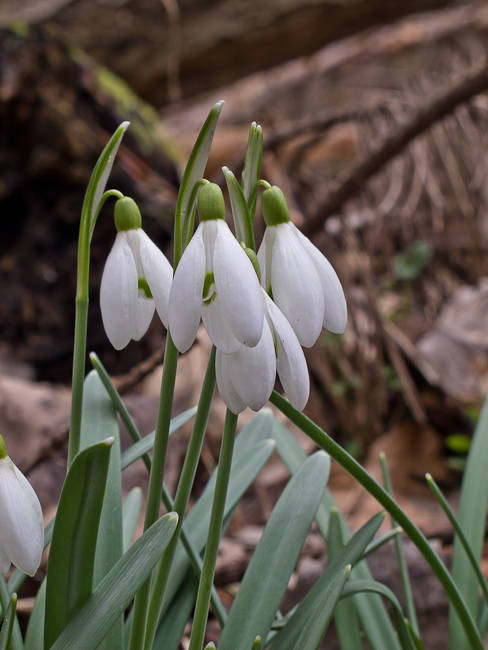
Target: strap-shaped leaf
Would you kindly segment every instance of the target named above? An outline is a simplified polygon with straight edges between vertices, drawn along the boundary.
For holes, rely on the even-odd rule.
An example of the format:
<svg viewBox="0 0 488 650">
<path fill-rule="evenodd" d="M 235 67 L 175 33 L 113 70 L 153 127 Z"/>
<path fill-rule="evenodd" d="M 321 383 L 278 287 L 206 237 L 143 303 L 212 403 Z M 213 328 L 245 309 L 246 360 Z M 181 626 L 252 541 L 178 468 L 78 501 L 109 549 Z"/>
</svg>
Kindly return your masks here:
<svg viewBox="0 0 488 650">
<path fill-rule="evenodd" d="M 397 636 L 381 599 L 373 594 L 358 594 L 354 600 L 362 626 L 370 644 L 376 650 L 399 650 L 400 647 Z M 305 452 L 287 428 L 273 417 L 274 423 L 272 435 L 277 444 L 277 451 L 290 472 L 294 473 L 306 457 Z M 329 491 L 326 487 L 322 502 L 317 513 L 316 520 L 318 528 L 325 540 L 327 540 L 330 510 L 338 507 Z M 366 562 L 361 562 L 352 569 L 352 579 L 373 579 Z M 342 532 L 345 541 L 351 538 L 351 533 L 344 518 L 339 514 Z"/>
<path fill-rule="evenodd" d="M 12 633 L 13 631 L 15 616 L 17 600 L 17 595 L 13 593 L 10 597 L 9 605 L 7 609 L 6 615 L 4 618 L 0 632 L 0 650 L 8 650 L 11 646 Z"/>
<path fill-rule="evenodd" d="M 190 569 L 178 592 L 172 601 L 165 614 L 160 621 L 152 648 L 152 650 L 179 650 L 185 626 L 188 621 L 194 605 L 198 588 L 198 581 L 193 571 Z"/>
<path fill-rule="evenodd" d="M 134 462 L 153 449 L 155 433 L 153 431 L 131 446 L 123 452 L 121 463 L 122 470 L 125 469 Z M 172 419 L 170 423 L 169 434 L 171 435 L 188 421 L 196 413 L 197 407 L 191 407 Z"/>
<path fill-rule="evenodd" d="M 136 528 L 142 505 L 142 490 L 138 487 L 134 487 L 128 494 L 123 503 L 123 530 L 122 535 L 124 552 L 128 549 Z"/>
<path fill-rule="evenodd" d="M 99 442 L 109 437 L 113 437 L 114 441 L 111 450 L 102 510 L 100 517 L 96 547 L 93 582 L 95 586 L 121 557 L 123 552 L 122 527 L 122 497 L 121 464 L 119 426 L 115 410 L 97 372 L 93 369 L 85 379 L 84 386 L 80 444 L 80 450 Z M 122 615 L 100 645 L 99 650 L 111 650 L 122 646 L 123 640 L 123 620 Z"/>
<path fill-rule="evenodd" d="M 273 650 L 293 650 L 303 631 L 313 623 L 313 619 L 316 615 L 315 610 L 316 603 L 320 601 L 322 595 L 336 574 L 349 565 L 354 566 L 359 560 L 364 550 L 372 539 L 384 520 L 384 513 L 379 513 L 372 518 L 353 536 L 342 550 L 337 553 L 324 572 L 302 600 L 286 624 L 274 638 L 272 646 Z"/>
<path fill-rule="evenodd" d="M 111 448 L 112 438 L 82 450 L 74 459 L 64 483 L 58 507 L 49 557 L 46 593 L 46 616 L 44 634 L 45 649 L 50 648 L 76 611 L 86 602 L 92 591 L 95 553 L 100 515 L 102 507 Z"/>
<path fill-rule="evenodd" d="M 254 249 L 254 238 L 253 225 L 251 221 L 247 204 L 242 189 L 230 168 L 224 166 L 222 169 L 226 182 L 229 194 L 236 236 L 239 242 L 244 242 L 247 247 Z"/>
<path fill-rule="evenodd" d="M 228 619 L 219 643 L 219 650 L 249 650 L 257 634 L 266 639 L 294 568 L 299 554 L 320 503 L 328 479 L 330 468 L 330 456 L 320 451 L 309 457 L 290 480 L 275 506 L 253 555 L 230 611 Z"/>
<path fill-rule="evenodd" d="M 356 650 L 362 646 L 362 643 L 355 604 L 352 598 L 336 604 L 334 615 L 334 619 L 335 627 L 340 643 L 341 650 Z M 338 510 L 332 510 L 330 514 L 328 539 L 327 550 L 329 563 L 342 550 L 344 543 Z"/>
<path fill-rule="evenodd" d="M 235 445 L 224 515 L 224 519 L 231 512 L 270 456 L 274 449 L 274 442 L 269 440 L 256 441 L 259 437 L 245 434 L 246 426 L 238 436 Z M 183 527 L 188 537 L 192 542 L 195 549 L 201 551 L 205 545 L 209 524 L 212 500 L 215 487 L 215 471 L 207 484 L 204 491 L 185 519 Z M 164 599 L 163 613 L 171 601 L 191 565 L 187 555 L 180 542 L 176 550 Z"/>
<path fill-rule="evenodd" d="M 46 586 L 46 578 L 44 578 L 37 593 L 33 609 L 29 617 L 24 646 L 25 650 L 43 650 L 44 646 L 44 638 L 43 634 L 45 610 Z"/>
<path fill-rule="evenodd" d="M 412 640 L 410 636 L 400 604 L 393 592 L 382 584 L 372 580 L 359 580 L 357 581 L 352 581 L 344 587 L 342 594 L 343 598 L 354 594 L 367 592 L 375 593 L 387 599 L 392 606 L 393 616 L 398 632 L 402 649 L 405 650 L 415 650 Z"/>
<path fill-rule="evenodd" d="M 327 631 L 328 626 L 345 585 L 350 575 L 351 569 L 350 564 L 343 569 L 336 571 L 328 584 L 314 604 L 310 619 L 310 624 L 302 629 L 302 631 L 292 650 L 302 650 L 306 648 L 318 648 Z M 362 644 L 360 640 L 360 645 L 355 648 L 360 649 Z"/>
<path fill-rule="evenodd" d="M 488 461 L 488 399 L 484 405 L 479 421 L 476 427 L 463 477 L 457 520 L 461 528 L 477 562 L 480 563 L 485 533 L 485 522 L 488 499 L 488 482 L 485 478 Z M 470 561 L 461 541 L 456 534 L 454 545 L 452 576 L 467 605 L 473 617 L 476 618 L 478 605 L 478 585 L 477 578 L 470 565 Z M 449 618 L 449 650 L 469 650 L 470 645 L 460 620 L 451 603 Z"/>
<path fill-rule="evenodd" d="M 145 581 L 173 535 L 178 519 L 176 513 L 168 513 L 152 525 L 130 548 L 100 582 L 83 606 L 78 610 L 57 640 L 52 650 L 87 650 L 87 648 L 97 648 L 102 640 L 129 603 L 134 594 Z"/>
<path fill-rule="evenodd" d="M 175 266 L 177 265 L 183 251 L 183 242 L 187 238 L 189 225 L 196 200 L 196 195 L 193 190 L 195 185 L 203 176 L 218 119 L 223 106 L 224 101 L 218 101 L 210 111 L 200 131 L 183 174 L 178 195 L 175 213 Z"/>
<path fill-rule="evenodd" d="M 263 151 L 263 140 L 262 127 L 254 122 L 251 124 L 242 175 L 242 187 L 244 196 L 249 208 L 250 214 L 254 216 L 257 195 L 255 194 L 251 205 L 251 198 L 260 175 L 261 163 Z"/>
</svg>

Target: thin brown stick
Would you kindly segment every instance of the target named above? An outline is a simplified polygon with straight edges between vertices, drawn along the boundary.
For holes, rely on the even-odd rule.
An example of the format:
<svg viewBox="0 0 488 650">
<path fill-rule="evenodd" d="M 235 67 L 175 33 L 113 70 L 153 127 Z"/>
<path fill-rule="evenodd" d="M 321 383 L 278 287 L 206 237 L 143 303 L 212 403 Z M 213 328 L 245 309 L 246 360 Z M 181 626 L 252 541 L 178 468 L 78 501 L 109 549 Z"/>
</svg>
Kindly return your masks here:
<svg viewBox="0 0 488 650">
<path fill-rule="evenodd" d="M 402 151 L 410 142 L 436 122 L 451 113 L 458 105 L 466 102 L 476 95 L 488 89 L 488 67 L 485 61 L 482 66 L 471 71 L 459 82 L 448 90 L 436 97 L 421 109 L 407 122 L 398 128 L 365 158 L 343 174 L 329 193 L 325 200 L 302 227 L 303 233 L 310 235 L 321 229 L 325 220 L 331 215 L 338 212 L 347 200 L 357 195 L 362 189 L 366 181 L 377 172 L 389 161 Z"/>
</svg>

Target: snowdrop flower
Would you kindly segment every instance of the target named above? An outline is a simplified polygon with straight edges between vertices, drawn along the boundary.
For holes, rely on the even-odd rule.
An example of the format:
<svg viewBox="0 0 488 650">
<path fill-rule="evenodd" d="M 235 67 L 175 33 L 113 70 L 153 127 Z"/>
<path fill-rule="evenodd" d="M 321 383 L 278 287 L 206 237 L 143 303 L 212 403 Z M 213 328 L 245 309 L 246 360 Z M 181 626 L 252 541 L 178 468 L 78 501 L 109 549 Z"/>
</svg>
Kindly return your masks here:
<svg viewBox="0 0 488 650">
<path fill-rule="evenodd" d="M 347 308 L 341 284 L 332 266 L 322 253 L 298 230 L 290 220 L 288 209 L 284 195 L 277 186 L 266 189 L 262 196 L 262 204 L 263 216 L 267 226 L 258 254 L 263 286 L 286 317 L 294 330 L 301 344 L 306 347 L 311 347 L 317 339 L 323 327 L 334 333 L 343 333 L 347 319 Z"/>
<path fill-rule="evenodd" d="M 168 323 L 168 305 L 172 276 L 172 267 L 164 255 L 141 228 L 141 215 L 135 202 L 129 196 L 116 200 L 114 218 L 117 231 L 115 242 L 105 264 L 100 289 L 100 302 L 102 318 L 106 333 L 113 346 L 118 350 L 124 348 L 131 339 L 138 340 L 146 333 L 156 308 L 161 320 L 166 328 Z"/>
<path fill-rule="evenodd" d="M 293 330 L 284 315 L 263 290 L 262 294 L 265 307 L 265 318 L 262 337 L 257 346 L 252 348 L 241 345 L 237 350 L 227 354 L 218 349 L 216 355 L 216 375 L 219 391 L 228 408 L 237 415 L 247 406 L 259 411 L 269 398 L 274 386 L 277 371 L 284 390 L 292 405 L 299 410 L 303 409 L 309 397 L 309 377 L 305 358 L 299 342 Z"/>
<path fill-rule="evenodd" d="M 41 507 L 36 494 L 29 482 L 8 456 L 6 446 L 2 436 L 0 436 L 0 572 L 5 573 L 9 570 L 11 563 L 28 575 L 33 576 L 36 572 L 40 564 L 44 545 L 44 525 Z"/>
<path fill-rule="evenodd" d="M 200 224 L 183 254 L 174 275 L 169 302 L 169 327 L 173 341 L 180 352 L 185 352 L 192 344 L 195 339 L 201 317 L 211 339 L 217 348 L 227 353 L 235 351 L 241 346 L 255 347 L 262 337 L 264 312 L 259 281 L 248 257 L 231 232 L 225 221 L 225 206 L 221 190 L 216 184 L 207 183 L 199 190 L 198 205 Z"/>
</svg>

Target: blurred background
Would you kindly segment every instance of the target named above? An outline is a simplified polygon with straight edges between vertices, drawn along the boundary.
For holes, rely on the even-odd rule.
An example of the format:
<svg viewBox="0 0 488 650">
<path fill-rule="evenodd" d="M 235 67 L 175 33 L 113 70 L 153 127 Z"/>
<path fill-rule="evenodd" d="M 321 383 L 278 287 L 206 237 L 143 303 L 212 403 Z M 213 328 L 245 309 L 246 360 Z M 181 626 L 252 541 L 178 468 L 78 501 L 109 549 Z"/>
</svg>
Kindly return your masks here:
<svg viewBox="0 0 488 650">
<path fill-rule="evenodd" d="M 71 372 L 77 234 L 83 194 L 94 162 L 113 130 L 123 119 L 131 121 L 108 185 L 134 197 L 141 207 L 144 228 L 171 259 L 172 217 L 182 168 L 204 118 L 215 100 L 226 99 L 206 175 L 223 186 L 222 164 L 240 174 L 249 125 L 253 119 L 263 126 L 265 149 L 261 176 L 285 190 L 294 220 L 330 258 L 344 285 L 350 316 L 345 336 L 324 335 L 307 354 L 313 390 L 306 412 L 378 476 L 378 451 L 386 451 L 398 501 L 449 559 L 452 534 L 422 479 L 428 470 L 456 502 L 465 457 L 488 384 L 488 216 L 487 212 L 488 40 L 488 3 L 440 0 L 268 0 L 0 0 L 0 426 L 13 458 L 35 483 L 49 519 L 63 477 Z M 144 434 L 152 429 L 157 406 L 164 335 L 157 319 L 144 339 L 115 354 L 104 334 L 97 300 L 102 267 L 114 239 L 111 205 L 103 208 L 93 239 L 88 348 L 96 351 L 117 382 Z M 268 465 L 236 513 L 224 545 L 216 578 L 228 600 L 287 475 L 277 459 Z M 409 549 L 428 648 L 444 648 L 445 599 L 413 549 Z M 203 332 L 193 349 L 181 359 L 174 412 L 196 403 L 210 345 Z M 354 529 L 379 509 L 335 467 L 330 486 Z M 320 536 L 313 536 L 290 587 L 290 603 L 317 576 L 324 562 Z M 224 408 L 220 403 L 213 413 L 198 479 L 201 486 L 216 463 Z M 393 554 L 387 547 L 373 564 L 377 578 L 397 588 Z M 167 482 L 172 487 L 178 475 L 188 431 L 172 440 Z M 145 481 L 142 466 L 128 469 L 126 488 Z M 258 216 L 258 242 L 263 228 Z"/>
</svg>

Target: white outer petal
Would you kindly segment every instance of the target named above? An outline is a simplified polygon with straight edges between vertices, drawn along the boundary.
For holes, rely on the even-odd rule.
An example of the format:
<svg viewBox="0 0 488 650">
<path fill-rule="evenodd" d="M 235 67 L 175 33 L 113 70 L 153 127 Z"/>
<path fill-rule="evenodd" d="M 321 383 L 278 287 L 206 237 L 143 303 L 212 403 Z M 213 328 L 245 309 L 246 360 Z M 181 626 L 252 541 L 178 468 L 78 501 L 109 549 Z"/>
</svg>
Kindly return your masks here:
<svg viewBox="0 0 488 650">
<path fill-rule="evenodd" d="M 276 360 L 273 339 L 267 322 L 264 323 L 262 336 L 258 344 L 253 349 L 241 345 L 238 351 L 228 356 L 230 365 L 229 372 L 232 385 L 243 402 L 252 409 L 256 411 L 263 407 L 268 400 L 274 386 L 276 374 Z"/>
<path fill-rule="evenodd" d="M 219 220 L 214 250 L 213 267 L 217 294 L 221 301 L 221 309 L 236 339 L 241 343 L 250 347 L 256 346 L 261 339 L 263 328 L 264 310 L 258 278 L 249 259 L 223 220 Z"/>
<path fill-rule="evenodd" d="M 197 229 L 192 239 L 182 255 L 174 276 L 169 299 L 169 311 L 168 315 L 169 327 L 173 341 L 180 352 L 184 352 L 189 349 L 195 339 L 201 317 L 202 305 L 202 295 L 205 272 L 205 250 L 202 235 L 202 224 Z"/>
<path fill-rule="evenodd" d="M 163 253 L 141 229 L 139 237 L 140 241 L 140 252 L 144 275 L 147 281 L 152 294 L 159 317 L 166 328 L 168 327 L 168 318 L 169 298 L 172 284 L 173 274 L 172 268 L 169 262 Z"/>
<path fill-rule="evenodd" d="M 322 287 L 324 296 L 324 317 L 323 326 L 330 331 L 339 334 L 343 333 L 346 327 L 347 321 L 347 305 L 341 283 L 334 269 L 328 260 L 314 244 L 304 235 L 298 229 L 294 227 L 300 242 L 310 256 L 318 272 Z"/>
<path fill-rule="evenodd" d="M 228 355 L 226 355 L 217 349 L 215 363 L 217 385 L 220 394 L 227 407 L 236 415 L 246 408 L 246 406 L 237 393 L 234 388 L 231 381 L 229 371 L 229 362 Z"/>
<path fill-rule="evenodd" d="M 300 344 L 293 330 L 283 314 L 269 297 L 265 295 L 267 313 L 271 321 L 274 332 L 277 349 L 277 371 L 284 390 L 290 402 L 296 409 L 301 410 L 305 407 L 309 397 L 310 384 L 307 364 Z"/>
<path fill-rule="evenodd" d="M 100 303 L 102 319 L 107 336 L 114 347 L 119 350 L 125 347 L 132 338 L 134 328 L 136 301 L 138 290 L 137 270 L 133 255 L 127 239 L 126 232 L 119 232 L 105 264 L 100 287 Z"/>
<path fill-rule="evenodd" d="M 218 293 L 209 305 L 202 303 L 202 319 L 208 334 L 210 338 L 216 347 L 226 353 L 232 352 L 238 349 L 241 344 L 234 336 L 222 308 L 222 302 Z"/>
<path fill-rule="evenodd" d="M 273 299 L 288 320 L 301 344 L 306 347 L 311 347 L 317 339 L 322 329 L 324 317 L 324 300 L 322 287 L 319 275 L 312 260 L 296 237 L 291 223 L 272 226 L 276 231 L 272 252 L 271 275 L 271 282 Z"/>
<path fill-rule="evenodd" d="M 44 525 L 41 507 L 36 494 L 29 482 L 8 457 L 0 460 L 0 545 L 13 564 L 26 574 L 33 576 L 39 567 L 42 555 L 44 539 Z"/>
</svg>

